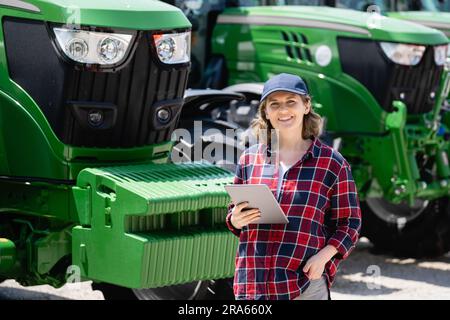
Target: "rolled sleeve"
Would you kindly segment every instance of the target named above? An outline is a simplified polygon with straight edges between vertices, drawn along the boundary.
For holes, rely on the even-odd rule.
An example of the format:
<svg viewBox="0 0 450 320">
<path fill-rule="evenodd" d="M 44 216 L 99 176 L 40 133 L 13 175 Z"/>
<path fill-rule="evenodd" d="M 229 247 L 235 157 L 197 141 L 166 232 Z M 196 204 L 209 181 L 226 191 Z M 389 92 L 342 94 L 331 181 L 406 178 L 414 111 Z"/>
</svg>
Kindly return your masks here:
<svg viewBox="0 0 450 320">
<path fill-rule="evenodd" d="M 240 236 L 241 230 L 234 227 L 231 222 L 232 208 L 233 210 L 234 206 L 235 205 L 231 204 L 228 207 L 228 213 L 226 217 L 226 223 L 228 228 L 232 233 L 238 237 Z"/>
<path fill-rule="evenodd" d="M 329 239 L 327 244 L 334 246 L 338 252 L 335 257 L 339 259 L 346 259 L 354 248 L 358 240 L 361 228 L 361 211 L 355 183 L 354 182 L 350 166 L 346 162 L 340 169 L 336 182 L 333 187 L 331 199 L 331 216 L 329 222 L 330 223 L 329 227 L 335 231 Z"/>
<path fill-rule="evenodd" d="M 244 160 L 244 154 L 242 154 L 240 158 L 239 162 L 236 167 L 235 175 L 233 184 L 244 184 L 243 166 Z M 241 232 L 241 230 L 236 228 L 232 225 L 231 220 L 232 211 L 235 205 L 233 203 L 229 203 L 228 207 L 227 214 L 225 221 L 228 228 L 232 233 L 239 237 Z"/>
</svg>

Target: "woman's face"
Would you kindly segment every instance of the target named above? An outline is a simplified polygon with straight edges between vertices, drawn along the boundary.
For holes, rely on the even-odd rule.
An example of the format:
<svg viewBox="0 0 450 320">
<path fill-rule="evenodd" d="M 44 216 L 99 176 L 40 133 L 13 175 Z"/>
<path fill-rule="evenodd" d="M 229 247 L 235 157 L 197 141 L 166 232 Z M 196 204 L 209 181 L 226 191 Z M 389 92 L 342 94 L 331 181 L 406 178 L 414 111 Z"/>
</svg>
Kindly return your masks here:
<svg viewBox="0 0 450 320">
<path fill-rule="evenodd" d="M 266 107 L 265 109 L 266 117 L 271 123 L 274 128 L 280 130 L 280 132 L 292 132 L 297 130 L 301 133 L 304 115 L 310 111 L 310 103 L 304 104 L 300 95 L 288 92 L 280 91 L 270 94 L 267 98 Z"/>
</svg>

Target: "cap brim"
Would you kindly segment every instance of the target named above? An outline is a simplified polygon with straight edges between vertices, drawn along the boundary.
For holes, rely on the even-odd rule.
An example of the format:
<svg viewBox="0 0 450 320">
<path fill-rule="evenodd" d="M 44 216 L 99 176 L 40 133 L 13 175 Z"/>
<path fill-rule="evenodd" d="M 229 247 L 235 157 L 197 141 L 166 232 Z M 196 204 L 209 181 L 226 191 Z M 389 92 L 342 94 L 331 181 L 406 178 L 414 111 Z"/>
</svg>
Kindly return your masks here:
<svg viewBox="0 0 450 320">
<path fill-rule="evenodd" d="M 282 91 L 294 93 L 300 95 L 305 95 L 309 94 L 305 91 L 301 90 L 296 90 L 284 88 L 275 88 L 267 92 L 261 97 L 260 102 L 261 102 L 271 94 L 278 91 Z"/>
</svg>

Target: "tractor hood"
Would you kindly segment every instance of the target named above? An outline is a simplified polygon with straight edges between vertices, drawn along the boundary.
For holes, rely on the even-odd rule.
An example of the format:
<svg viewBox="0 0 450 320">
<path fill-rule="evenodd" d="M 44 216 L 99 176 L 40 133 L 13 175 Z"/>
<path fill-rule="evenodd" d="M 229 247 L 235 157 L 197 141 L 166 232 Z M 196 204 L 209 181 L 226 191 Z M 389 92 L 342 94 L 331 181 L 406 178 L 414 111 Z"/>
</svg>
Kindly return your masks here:
<svg viewBox="0 0 450 320">
<path fill-rule="evenodd" d="M 327 29 L 345 32 L 349 32 L 359 36 L 381 41 L 386 41 L 410 43 L 433 45 L 447 43 L 448 41 L 446 37 L 442 32 L 414 23 L 390 18 L 383 16 L 351 10 L 324 7 L 304 6 L 268 6 L 266 7 L 248 7 L 227 9 L 219 19 L 220 23 L 227 23 L 227 20 L 233 23 L 239 23 L 239 19 L 244 24 L 276 25 L 305 27 Z"/>
<path fill-rule="evenodd" d="M 387 16 L 394 18 L 410 21 L 425 25 L 425 26 L 438 29 L 446 34 L 450 38 L 450 12 L 436 12 L 414 11 L 407 11 L 405 12 L 387 12 Z"/>
<path fill-rule="evenodd" d="M 190 28 L 191 25 L 180 9 L 162 2 L 154 0 L 115 0 L 111 1 L 97 0 L 22 0 L 11 0 L 2 3 L 1 7 L 9 11 L 16 10 L 24 14 L 33 13 L 36 19 L 60 23 L 76 24 L 94 26 L 117 28 L 123 28 L 137 30 L 161 30 L 183 28 Z"/>
</svg>

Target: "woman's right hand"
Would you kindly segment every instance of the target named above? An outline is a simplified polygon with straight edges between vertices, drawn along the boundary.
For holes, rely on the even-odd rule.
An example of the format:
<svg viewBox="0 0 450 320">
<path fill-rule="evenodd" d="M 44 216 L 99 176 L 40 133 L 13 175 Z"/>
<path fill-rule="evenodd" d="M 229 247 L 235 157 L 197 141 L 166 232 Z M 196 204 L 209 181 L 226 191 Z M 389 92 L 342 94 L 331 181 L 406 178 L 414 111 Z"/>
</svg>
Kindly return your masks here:
<svg viewBox="0 0 450 320">
<path fill-rule="evenodd" d="M 231 216 L 230 221 L 233 226 L 237 229 L 242 229 L 242 227 L 246 226 L 251 223 L 257 220 L 261 217 L 261 213 L 258 208 L 246 209 L 245 208 L 250 204 L 247 202 L 243 202 L 234 206 Z"/>
</svg>

